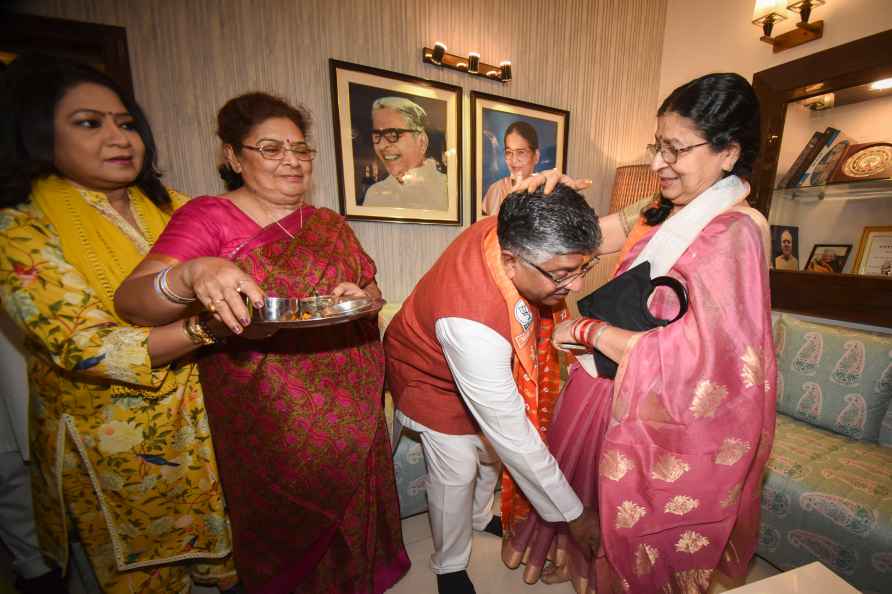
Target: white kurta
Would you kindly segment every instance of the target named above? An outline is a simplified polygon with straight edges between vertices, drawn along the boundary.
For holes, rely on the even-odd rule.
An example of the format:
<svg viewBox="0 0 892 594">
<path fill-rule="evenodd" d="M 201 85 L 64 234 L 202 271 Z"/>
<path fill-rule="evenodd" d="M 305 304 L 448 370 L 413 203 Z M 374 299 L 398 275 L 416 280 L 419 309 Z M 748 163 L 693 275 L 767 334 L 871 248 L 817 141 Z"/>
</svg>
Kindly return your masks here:
<svg viewBox="0 0 892 594">
<path fill-rule="evenodd" d="M 447 186 L 447 175 L 438 171 L 436 163 L 433 159 L 427 159 L 420 167 L 409 170 L 403 178 L 402 182 L 391 175 L 383 180 L 372 185 L 366 192 L 363 206 L 374 207 L 407 208 L 443 211 L 448 210 L 449 204 Z"/>
</svg>

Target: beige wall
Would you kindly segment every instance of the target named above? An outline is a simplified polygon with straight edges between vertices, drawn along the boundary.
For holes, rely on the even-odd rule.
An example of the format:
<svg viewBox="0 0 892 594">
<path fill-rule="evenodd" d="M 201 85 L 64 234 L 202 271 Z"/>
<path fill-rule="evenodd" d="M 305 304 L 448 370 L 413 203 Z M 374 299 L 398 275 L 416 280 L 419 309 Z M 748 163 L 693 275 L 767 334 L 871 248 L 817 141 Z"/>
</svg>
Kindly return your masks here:
<svg viewBox="0 0 892 594">
<path fill-rule="evenodd" d="M 659 96 L 661 100 L 678 86 L 698 76 L 712 72 L 737 72 L 751 81 L 753 73 L 892 28 L 892 0 L 829 0 L 822 6 L 813 9 L 811 21 L 825 20 L 824 34 L 821 39 L 775 54 L 769 45 L 760 41 L 761 29 L 751 23 L 755 0 L 668 0 Z M 774 35 L 786 32 L 794 28 L 798 15 L 788 12 L 788 19 L 775 24 Z"/>
<path fill-rule="evenodd" d="M 227 98 L 252 89 L 270 90 L 307 105 L 315 117 L 315 138 L 321 152 L 316 164 L 314 204 L 338 209 L 327 59 L 336 58 L 456 84 L 460 86 L 570 110 L 569 173 L 595 179 L 595 187 L 586 194 L 595 208 L 606 210 L 614 167 L 639 160 L 653 127 L 664 28 L 665 0 L 491 0 L 401 0 L 383 1 L 309 0 L 166 0 L 34 0 L 20 5 L 25 12 L 127 27 L 136 94 L 152 118 L 168 183 L 190 194 L 212 193 L 222 189 L 214 171 L 217 146 L 213 134 L 214 113 Z M 460 229 L 455 227 L 355 222 L 351 224 L 379 267 L 379 281 L 388 300 L 402 300 Z M 420 47 L 441 39 L 455 54 L 478 50 L 484 61 L 512 60 L 515 80 L 507 86 L 421 64 Z M 469 220 L 469 143 L 465 137 L 464 220 Z"/>
</svg>

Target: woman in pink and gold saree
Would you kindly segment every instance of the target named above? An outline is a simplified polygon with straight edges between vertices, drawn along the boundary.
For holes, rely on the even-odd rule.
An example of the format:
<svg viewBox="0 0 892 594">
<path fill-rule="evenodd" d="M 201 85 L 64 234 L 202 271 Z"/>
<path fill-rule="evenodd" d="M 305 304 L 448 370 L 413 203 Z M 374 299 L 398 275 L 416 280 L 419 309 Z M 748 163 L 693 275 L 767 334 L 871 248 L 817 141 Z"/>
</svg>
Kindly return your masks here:
<svg viewBox="0 0 892 594">
<path fill-rule="evenodd" d="M 548 523 L 533 515 L 503 546 L 503 559 L 511 568 L 526 562 L 525 581 L 572 581 L 577 593 L 705 593 L 718 570 L 736 579 L 745 577 L 758 540 L 761 479 L 774 437 L 776 377 L 768 285 L 768 226 L 763 216 L 745 204 L 750 187 L 742 178 L 750 173 L 759 143 L 759 103 L 748 82 L 734 73 L 703 76 L 675 90 L 659 108 L 655 143 L 648 147 L 660 178 L 661 198 L 627 224 L 624 214 L 602 218 L 603 252 L 622 250 L 617 275 L 647 260 L 653 278 L 666 274 L 682 282 L 689 295 L 689 309 L 679 321 L 647 332 L 629 332 L 601 321 L 582 318 L 561 323 L 554 332 L 555 344 L 578 343 L 597 350 L 619 364 L 615 378 L 599 377 L 591 355 L 579 356 L 560 398 L 549 433 L 549 447 L 583 503 L 598 510 L 601 534 L 586 551 L 576 545 L 562 525 Z M 673 319 L 680 308 L 674 293 L 657 289 L 648 306 L 657 318 Z"/>
<path fill-rule="evenodd" d="M 227 164 L 220 170 L 232 191 L 225 195 L 197 197 L 175 214 L 152 251 L 119 290 L 115 300 L 120 312 L 139 323 L 154 324 L 173 315 L 182 317 L 201 304 L 207 313 L 186 318 L 183 331 L 210 346 L 199 362 L 201 382 L 208 395 L 208 416 L 232 525 L 235 561 L 245 588 L 252 594 L 323 593 L 380 594 L 405 575 L 410 563 L 403 546 L 392 462 L 382 406 L 384 358 L 375 317 L 321 328 L 282 330 L 272 335 L 251 325 L 244 298 L 259 304 L 265 295 L 299 298 L 326 294 L 379 297 L 374 265 L 341 215 L 305 204 L 315 151 L 306 141 L 307 115 L 276 97 L 255 93 L 234 98 L 222 108 L 217 118 Z"/>
</svg>

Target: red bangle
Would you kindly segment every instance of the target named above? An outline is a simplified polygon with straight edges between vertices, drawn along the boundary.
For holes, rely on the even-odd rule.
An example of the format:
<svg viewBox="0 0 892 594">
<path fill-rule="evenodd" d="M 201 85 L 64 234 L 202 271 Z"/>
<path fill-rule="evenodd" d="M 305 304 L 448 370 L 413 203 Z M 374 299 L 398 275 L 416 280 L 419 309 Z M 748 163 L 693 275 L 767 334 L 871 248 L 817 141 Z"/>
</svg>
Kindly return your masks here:
<svg viewBox="0 0 892 594">
<path fill-rule="evenodd" d="M 599 329 L 605 325 L 604 321 L 586 318 L 580 318 L 573 326 L 572 331 L 572 335 L 575 341 L 579 344 L 583 344 L 589 346 L 594 346 L 594 342 L 597 336 Z"/>
</svg>

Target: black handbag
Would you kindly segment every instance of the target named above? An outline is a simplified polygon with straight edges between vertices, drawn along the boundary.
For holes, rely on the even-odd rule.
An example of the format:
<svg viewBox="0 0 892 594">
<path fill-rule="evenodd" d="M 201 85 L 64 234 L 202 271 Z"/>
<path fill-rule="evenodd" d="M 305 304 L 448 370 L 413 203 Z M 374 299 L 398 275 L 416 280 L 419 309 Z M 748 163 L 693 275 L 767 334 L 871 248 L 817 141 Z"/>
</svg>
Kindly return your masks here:
<svg viewBox="0 0 892 594">
<path fill-rule="evenodd" d="M 581 314 L 587 317 L 602 320 L 613 326 L 633 331 L 642 331 L 667 325 L 678 320 L 687 312 L 689 303 L 686 288 L 677 279 L 667 276 L 650 279 L 650 262 L 645 261 L 611 280 L 590 294 L 578 301 L 577 305 Z M 674 291 L 679 301 L 679 312 L 672 320 L 665 320 L 654 317 L 648 309 L 648 300 L 654 289 L 659 286 L 669 287 Z M 595 349 L 594 356 L 599 377 L 615 378 L 618 364 Z"/>
</svg>

